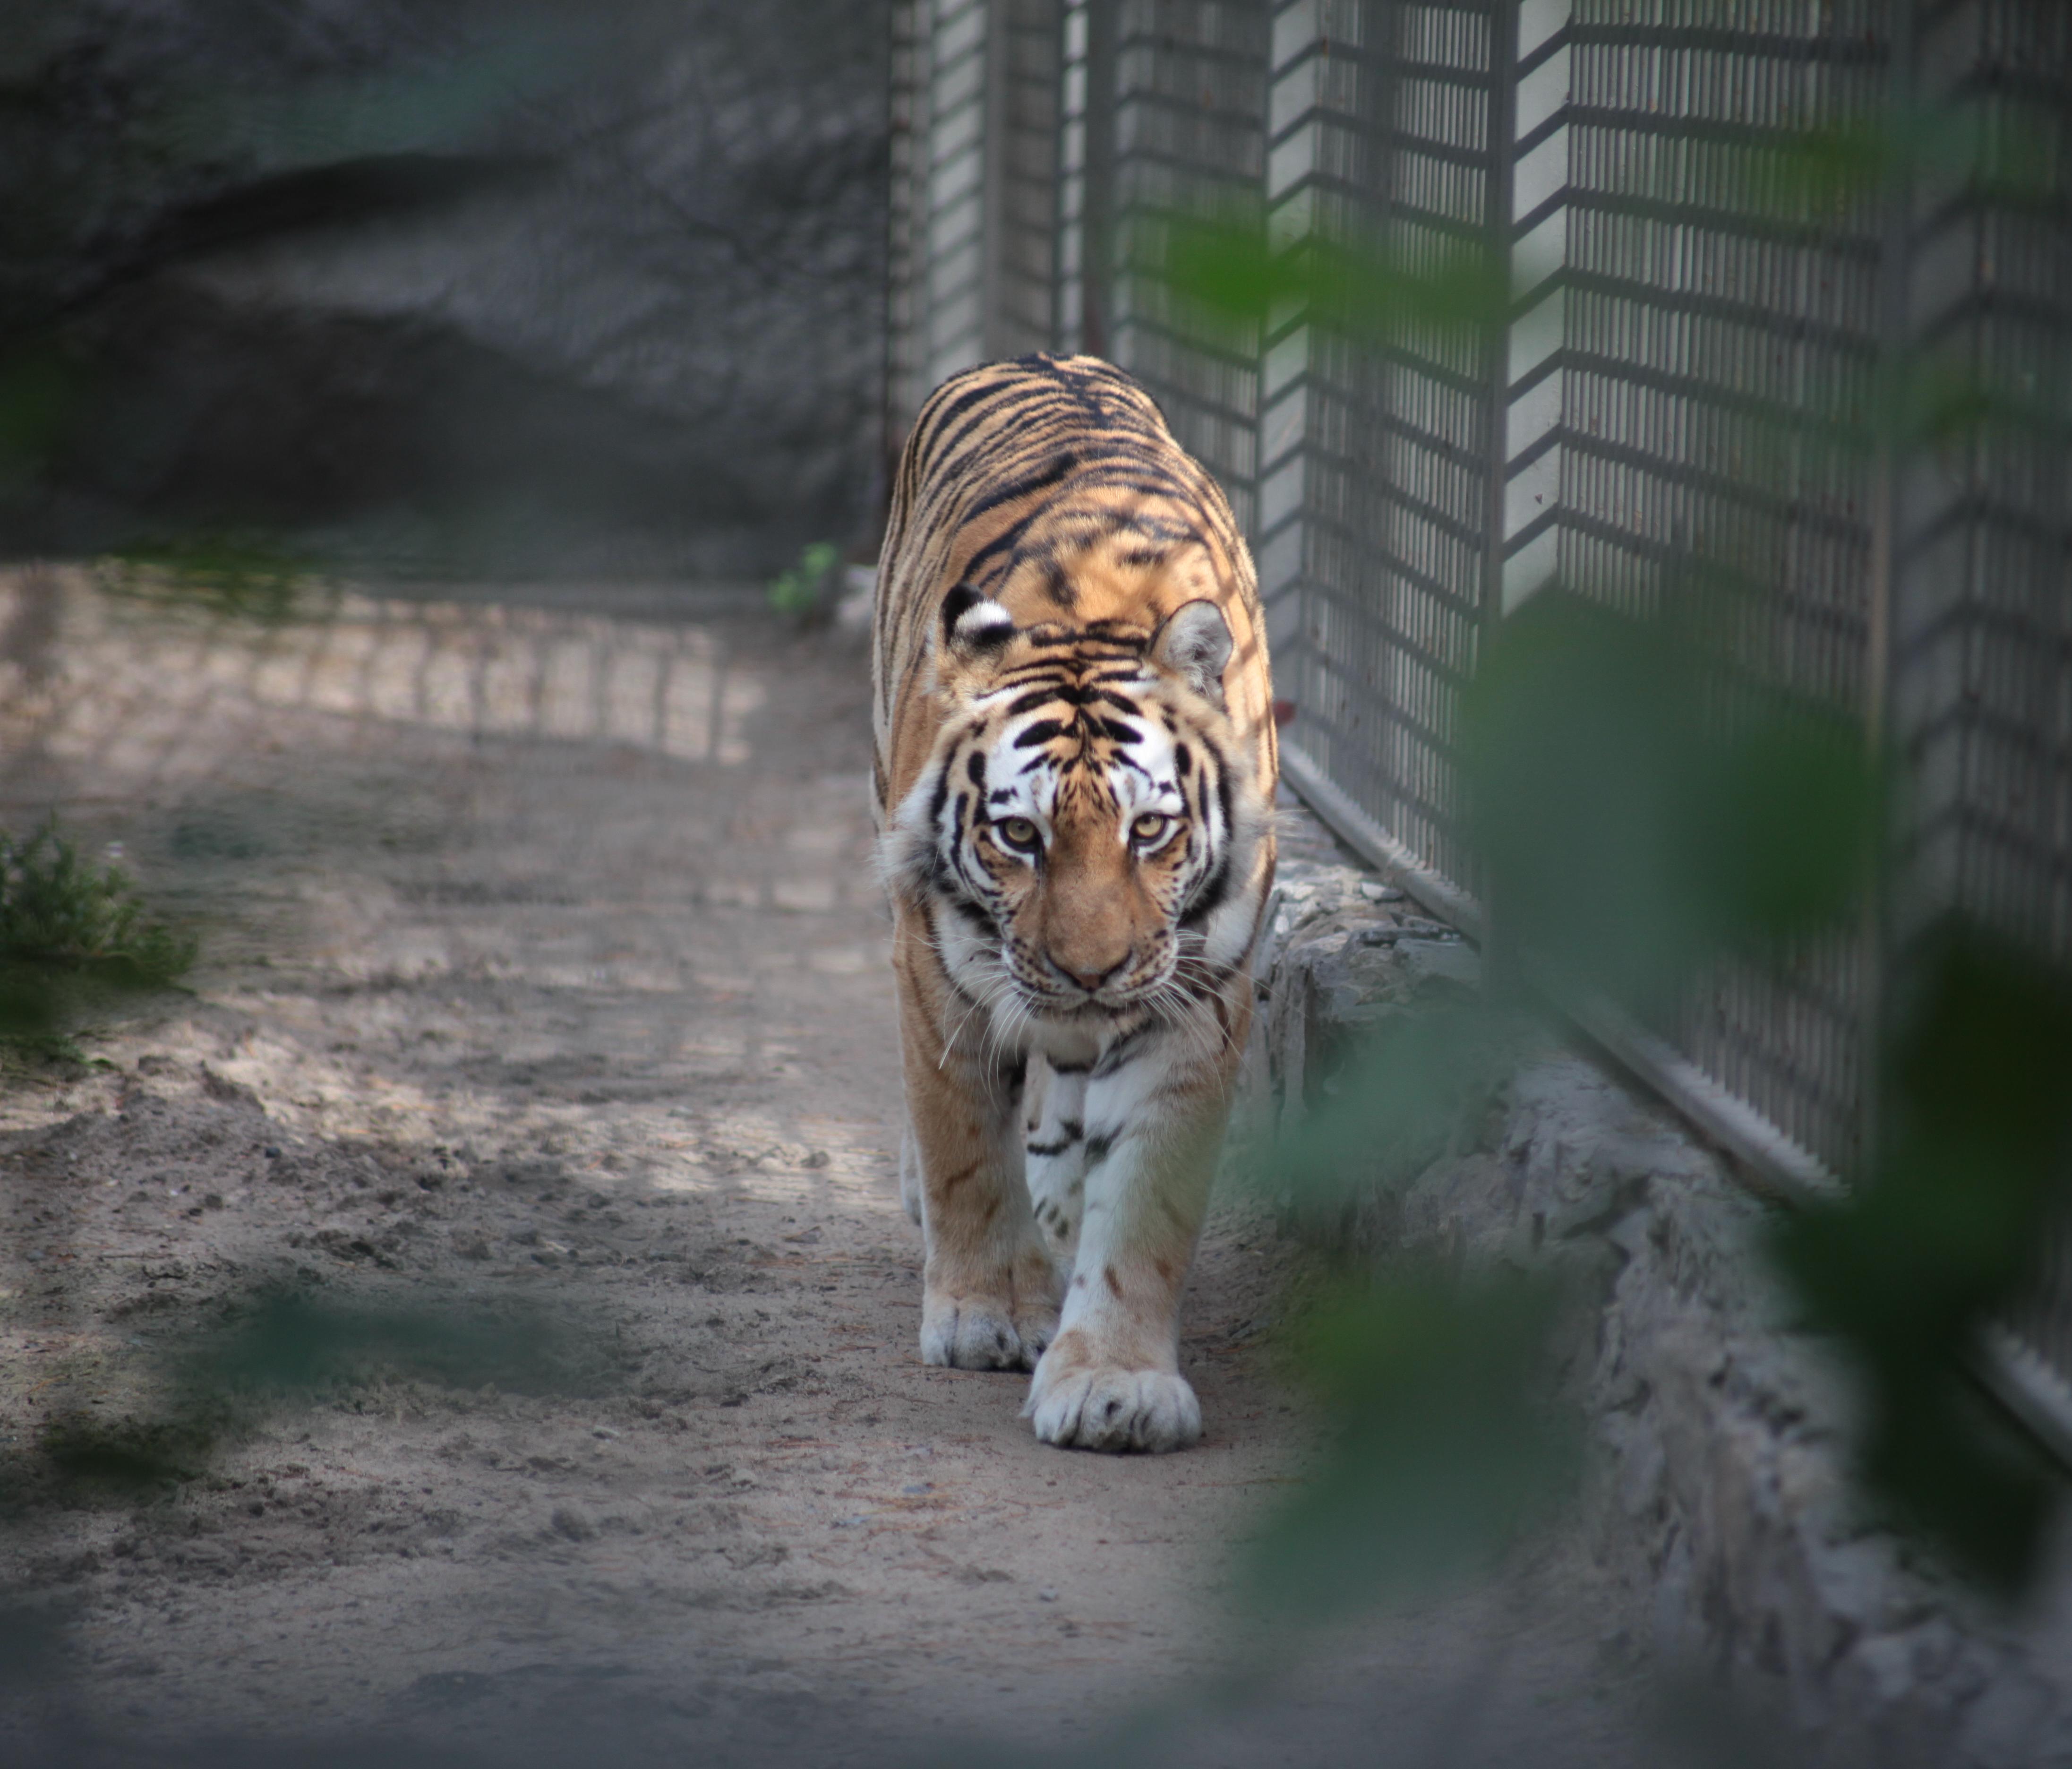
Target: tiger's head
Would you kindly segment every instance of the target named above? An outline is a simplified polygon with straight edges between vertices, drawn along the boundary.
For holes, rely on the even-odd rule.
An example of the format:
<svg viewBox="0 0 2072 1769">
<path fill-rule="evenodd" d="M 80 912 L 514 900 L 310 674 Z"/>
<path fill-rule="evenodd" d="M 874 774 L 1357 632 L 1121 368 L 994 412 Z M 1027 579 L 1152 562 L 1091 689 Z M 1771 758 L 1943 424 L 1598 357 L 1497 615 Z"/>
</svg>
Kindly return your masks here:
<svg viewBox="0 0 2072 1769">
<path fill-rule="evenodd" d="M 992 1006 L 1009 999 L 1046 1020 L 1182 1010 L 1193 983 L 1244 958 L 1258 909 L 1248 887 L 1266 816 L 1223 706 L 1223 673 L 1233 641 L 1222 612 L 1207 599 L 1183 603 L 1153 631 L 1117 622 L 1017 627 L 1005 607 L 960 588 L 944 603 L 935 685 L 948 710 L 927 765 L 896 812 L 886 844 L 889 881 L 926 910 L 950 977 L 967 995 Z"/>
</svg>

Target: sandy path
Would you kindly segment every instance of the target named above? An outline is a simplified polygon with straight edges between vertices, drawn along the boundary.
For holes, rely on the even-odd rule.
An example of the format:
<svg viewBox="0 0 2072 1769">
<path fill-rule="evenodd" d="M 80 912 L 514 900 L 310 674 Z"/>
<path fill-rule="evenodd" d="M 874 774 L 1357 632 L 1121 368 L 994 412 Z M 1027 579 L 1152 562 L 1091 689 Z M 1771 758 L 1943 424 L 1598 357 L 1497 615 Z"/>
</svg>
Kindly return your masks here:
<svg viewBox="0 0 2072 1769">
<path fill-rule="evenodd" d="M 693 1749 L 702 1760 L 910 1761 L 918 1737 L 982 1734 L 1041 1747 L 1103 1734 L 1135 1705 L 1230 1685 L 1231 1663 L 1259 1661 L 1227 1622 L 1227 1544 L 1293 1472 L 1293 1414 L 1260 1347 L 1287 1254 L 1255 1217 L 1220 1210 L 1191 1288 L 1185 1359 L 1208 1420 L 1204 1444 L 1181 1457 L 1113 1460 L 1041 1448 L 1017 1417 L 1021 1379 L 924 1369 L 916 1360 L 919 1240 L 896 1205 L 896 1054 L 863 788 L 869 731 L 860 644 L 787 635 L 724 597 L 594 596 L 582 615 L 546 607 L 345 599 L 323 620 L 265 631 L 113 604 L 71 581 L 40 605 L 14 583 L 0 819 L 18 829 L 51 804 L 97 841 L 119 841 L 155 896 L 203 922 L 208 955 L 193 997 L 112 1028 L 95 1048 L 108 1063 L 0 1094 L 7 1252 L 0 1257 L 0 1434 L 8 1582 L 32 1607 L 24 1638 L 59 1641 L 13 1704 L 16 1750 L 95 1761 L 142 1739 L 353 1736 L 559 1762 Z M 1261 1707 L 1184 1713 L 1128 1747 L 1131 1760 L 1331 1762 L 1352 1745 L 1388 1760 L 1508 1760 L 1511 1744 L 1605 1763 L 1630 1726 L 1631 1681 L 1605 1652 L 1618 1618 L 1573 1550 L 1555 1548 L 1489 1592 L 1334 1638 Z M 574 1345 L 544 1388 L 520 1368 L 488 1388 L 396 1367 L 239 1417 L 146 1487 L 64 1478 L 51 1442 L 135 1443 L 169 1409 L 164 1352 L 269 1283 L 329 1305 L 445 1306 L 561 1323 Z"/>
</svg>

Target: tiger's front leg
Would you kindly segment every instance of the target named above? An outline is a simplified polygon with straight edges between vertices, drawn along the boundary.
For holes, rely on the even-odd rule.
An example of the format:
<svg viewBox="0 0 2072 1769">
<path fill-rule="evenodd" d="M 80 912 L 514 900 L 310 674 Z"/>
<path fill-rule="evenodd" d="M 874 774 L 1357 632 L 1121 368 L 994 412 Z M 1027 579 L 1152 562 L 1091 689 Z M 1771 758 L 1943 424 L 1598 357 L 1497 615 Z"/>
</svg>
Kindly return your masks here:
<svg viewBox="0 0 2072 1769">
<path fill-rule="evenodd" d="M 1179 1302 L 1205 1212 L 1229 1099 L 1228 1063 L 1196 1066 L 1148 1052 L 1110 1078 L 1096 1078 L 1085 1100 L 1087 1162 L 1077 1255 L 1057 1335 L 1038 1365 L 1025 1409 L 1040 1440 L 1061 1446 L 1108 1450 L 1168 1450 L 1188 1446 L 1201 1435 L 1200 1405 L 1178 1367 Z"/>
<path fill-rule="evenodd" d="M 943 973 L 925 934 L 906 926 L 903 912 L 894 939 L 911 1153 L 916 1167 L 925 1254 L 921 1347 L 924 1363 L 966 1368 L 1032 1368 L 1056 1331 L 1058 1275 L 1032 1220 L 1023 1171 L 1020 1057 L 999 1051 L 982 1010 L 958 995 Z"/>
</svg>

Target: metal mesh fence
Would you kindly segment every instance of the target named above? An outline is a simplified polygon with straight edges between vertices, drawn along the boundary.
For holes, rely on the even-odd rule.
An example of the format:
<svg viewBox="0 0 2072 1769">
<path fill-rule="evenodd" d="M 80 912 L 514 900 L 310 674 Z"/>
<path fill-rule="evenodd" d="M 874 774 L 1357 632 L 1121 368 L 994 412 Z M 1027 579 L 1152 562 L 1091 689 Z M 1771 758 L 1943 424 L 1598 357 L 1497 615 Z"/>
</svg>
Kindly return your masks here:
<svg viewBox="0 0 2072 1769">
<path fill-rule="evenodd" d="M 1789 142 L 1875 111 L 1891 60 L 1884 6 L 1758 6 L 1729 51 L 1699 31 L 1692 6 L 1578 0 L 1572 17 L 1557 575 L 1566 586 L 1638 613 L 1714 584 L 1733 607 L 1716 655 L 1725 692 L 1783 694 L 1858 719 L 1866 712 L 1874 496 L 1867 437 L 1880 356 L 1881 219 L 1875 191 L 1815 218 L 1763 189 L 1765 168 Z M 1672 1033 L 1700 1066 L 1835 1168 L 1848 1171 L 1858 1154 L 1864 1028 L 1860 936 L 1840 936 L 1780 952 L 1763 969 L 1733 964 L 1691 996 Z"/>
<path fill-rule="evenodd" d="M 1955 134 L 1955 163 L 1930 167 L 1910 216 L 1909 307 L 1924 396 L 1949 389 L 1985 404 L 1988 422 L 1915 459 L 1897 490 L 1892 674 L 1893 718 L 1912 812 L 1894 931 L 1901 943 L 1937 912 L 1953 907 L 2063 965 L 2072 961 L 2072 10 L 1994 0 L 1932 16 L 1915 50 L 1926 101 L 1967 125 Z M 2072 1376 L 2072 1220 L 2054 1234 L 2044 1284 L 2014 1323 L 2060 1372 Z"/>
<path fill-rule="evenodd" d="M 1153 392 L 1180 442 L 1218 475 L 1246 533 L 1255 526 L 1260 360 L 1254 327 L 1212 323 L 1174 297 L 1159 274 L 1171 223 L 1177 216 L 1256 222 L 1264 172 L 1268 18 L 1257 0 L 1119 0 L 1114 37 L 1113 259 L 1112 356 Z"/>
<path fill-rule="evenodd" d="M 1262 430 L 1268 457 L 1259 534 L 1264 591 L 1277 613 L 1292 597 L 1292 616 L 1275 622 L 1276 674 L 1299 710 L 1289 746 L 1430 868 L 1472 890 L 1452 735 L 1455 708 L 1489 613 L 1494 382 L 1488 346 L 1470 335 L 1402 333 L 1377 348 L 1326 314 L 1297 313 L 1276 330 L 1268 355 L 1272 404 Z M 1502 45 L 1486 10 L 1300 3 L 1278 8 L 1269 192 L 1274 230 L 1288 251 L 1318 239 L 1361 245 L 1407 268 L 1424 268 L 1488 236 L 1502 194 L 1490 128 Z"/>
<path fill-rule="evenodd" d="M 1290 775 L 1332 817 L 1449 903 L 1478 915 L 1455 757 L 1454 708 L 1488 632 L 1550 582 L 1642 614 L 1704 595 L 1722 717 L 1767 700 L 1821 711 L 1901 755 L 1909 824 L 1881 927 L 1720 969 L 1662 1031 L 1708 1074 L 1834 1169 L 1860 1156 L 1867 1058 L 1886 958 L 1941 907 L 1960 907 L 2045 954 L 2072 961 L 2072 10 L 2004 0 L 913 0 L 911 196 L 904 211 L 912 381 L 1042 343 L 1108 356 L 1147 382 L 1186 445 L 1223 480 L 1258 557 L 1280 689 L 1299 709 L 1285 751 Z M 1175 215 L 1263 219 L 1278 252 L 1351 239 L 1413 270 L 1479 244 L 1507 254 L 1514 298 L 1508 321 L 1472 335 L 1357 336 L 1331 315 L 1283 303 L 1259 335 L 1205 324 L 1153 275 Z M 1885 114 L 1940 147 L 1897 187 L 1823 187 L 1778 178 L 1781 149 Z M 1940 387 L 1986 403 L 1997 419 L 1927 451 L 1879 446 L 1895 386 L 1917 405 Z M 2072 1375 L 2072 1229 L 2051 1291 L 2022 1314 L 2021 1331 Z M 976 60 L 978 120 L 960 110 Z"/>
</svg>

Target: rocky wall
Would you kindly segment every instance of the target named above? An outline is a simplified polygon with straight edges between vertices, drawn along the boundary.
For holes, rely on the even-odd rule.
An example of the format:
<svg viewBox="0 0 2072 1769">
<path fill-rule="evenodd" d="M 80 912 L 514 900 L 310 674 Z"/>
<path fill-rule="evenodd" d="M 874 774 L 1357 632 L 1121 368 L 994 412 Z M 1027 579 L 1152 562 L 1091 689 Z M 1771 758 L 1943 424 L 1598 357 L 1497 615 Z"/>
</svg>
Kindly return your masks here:
<svg viewBox="0 0 2072 1769">
<path fill-rule="evenodd" d="M 812 539 L 847 541 L 870 524 L 878 469 L 886 142 L 885 0 L 574 6 L 536 0 L 18 0 L 0 30 L 0 543 L 10 553 L 79 552 L 193 529 L 262 529 L 319 551 L 432 570 L 763 572 Z"/>
</svg>

